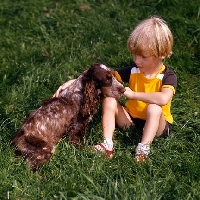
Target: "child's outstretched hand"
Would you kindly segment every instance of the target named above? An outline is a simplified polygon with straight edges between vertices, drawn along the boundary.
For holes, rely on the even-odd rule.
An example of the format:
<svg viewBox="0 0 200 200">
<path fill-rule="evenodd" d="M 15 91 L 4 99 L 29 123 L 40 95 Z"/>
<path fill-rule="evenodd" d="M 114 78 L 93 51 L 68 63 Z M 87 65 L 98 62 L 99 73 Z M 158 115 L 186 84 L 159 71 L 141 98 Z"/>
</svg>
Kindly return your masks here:
<svg viewBox="0 0 200 200">
<path fill-rule="evenodd" d="M 129 99 L 134 99 L 134 96 L 135 92 L 128 87 L 125 87 L 125 89 L 124 96 Z"/>
<path fill-rule="evenodd" d="M 70 80 L 59 87 L 56 92 L 53 96 L 53 99 L 55 97 L 59 97 L 60 92 L 61 92 L 66 89 L 69 85 L 75 81 L 75 79 L 71 80 Z"/>
</svg>

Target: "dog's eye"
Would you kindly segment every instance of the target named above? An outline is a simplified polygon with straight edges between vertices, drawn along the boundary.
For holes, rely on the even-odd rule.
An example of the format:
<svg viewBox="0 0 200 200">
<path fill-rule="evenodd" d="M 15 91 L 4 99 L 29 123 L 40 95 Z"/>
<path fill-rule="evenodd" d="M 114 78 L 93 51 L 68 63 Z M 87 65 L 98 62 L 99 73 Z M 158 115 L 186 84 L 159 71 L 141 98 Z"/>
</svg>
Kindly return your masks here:
<svg viewBox="0 0 200 200">
<path fill-rule="evenodd" d="M 112 74 L 108 73 L 106 76 L 107 81 L 111 79 L 112 78 Z"/>
<path fill-rule="evenodd" d="M 112 82 L 112 78 L 108 77 L 106 77 L 105 82 L 108 83 Z"/>
</svg>

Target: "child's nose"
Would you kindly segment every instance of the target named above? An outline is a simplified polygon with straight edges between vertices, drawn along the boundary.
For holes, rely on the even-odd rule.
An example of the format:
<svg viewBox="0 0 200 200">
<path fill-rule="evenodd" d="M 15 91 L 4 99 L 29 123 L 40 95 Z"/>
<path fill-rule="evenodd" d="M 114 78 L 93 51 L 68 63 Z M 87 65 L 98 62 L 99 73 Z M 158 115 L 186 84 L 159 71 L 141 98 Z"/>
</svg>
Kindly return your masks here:
<svg viewBox="0 0 200 200">
<path fill-rule="evenodd" d="M 134 61 L 136 64 L 140 62 L 140 56 L 136 55 L 133 56 L 134 60 Z"/>
</svg>

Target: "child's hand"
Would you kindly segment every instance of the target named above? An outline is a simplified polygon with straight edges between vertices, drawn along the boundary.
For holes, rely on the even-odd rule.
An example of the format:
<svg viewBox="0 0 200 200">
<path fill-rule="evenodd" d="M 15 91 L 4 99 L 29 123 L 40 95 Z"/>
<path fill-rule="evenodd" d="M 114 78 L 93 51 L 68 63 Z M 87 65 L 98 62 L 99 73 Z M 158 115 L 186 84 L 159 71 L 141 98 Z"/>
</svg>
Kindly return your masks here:
<svg viewBox="0 0 200 200">
<path fill-rule="evenodd" d="M 64 90 L 65 88 L 65 84 L 64 84 L 58 88 L 56 92 L 53 96 L 53 99 L 55 97 L 59 97 L 60 92 Z"/>
<path fill-rule="evenodd" d="M 55 97 L 59 97 L 59 94 L 64 90 L 72 83 L 76 80 L 74 79 L 72 80 L 70 80 L 59 87 L 55 94 L 53 95 L 53 99 Z"/>
<path fill-rule="evenodd" d="M 124 96 L 128 98 L 129 99 L 134 99 L 134 96 L 135 92 L 128 87 L 125 87 L 126 92 L 125 90 L 124 95 Z"/>
</svg>

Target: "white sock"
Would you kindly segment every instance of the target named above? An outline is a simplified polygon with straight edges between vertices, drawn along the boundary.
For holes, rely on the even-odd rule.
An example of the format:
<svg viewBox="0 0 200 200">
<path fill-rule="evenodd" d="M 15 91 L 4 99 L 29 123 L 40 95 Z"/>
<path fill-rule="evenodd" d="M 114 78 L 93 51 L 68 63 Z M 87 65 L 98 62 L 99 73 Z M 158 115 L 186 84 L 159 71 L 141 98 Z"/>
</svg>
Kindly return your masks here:
<svg viewBox="0 0 200 200">
<path fill-rule="evenodd" d="M 138 143 L 138 146 L 136 148 L 136 154 L 141 154 L 141 153 L 147 156 L 150 152 L 150 145 L 146 144 Z"/>
<path fill-rule="evenodd" d="M 105 147 L 107 149 L 111 151 L 113 148 L 113 143 L 112 139 L 106 138 L 105 137 L 103 144 Z"/>
</svg>

